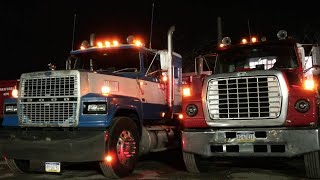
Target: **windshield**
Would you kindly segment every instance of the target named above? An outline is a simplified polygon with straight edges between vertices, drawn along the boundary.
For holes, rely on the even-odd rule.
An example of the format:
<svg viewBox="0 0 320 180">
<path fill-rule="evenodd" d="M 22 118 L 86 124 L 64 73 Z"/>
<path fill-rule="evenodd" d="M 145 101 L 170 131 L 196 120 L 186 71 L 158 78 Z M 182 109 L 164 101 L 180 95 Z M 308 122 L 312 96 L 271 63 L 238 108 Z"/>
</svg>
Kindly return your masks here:
<svg viewBox="0 0 320 180">
<path fill-rule="evenodd" d="M 253 70 L 283 69 L 294 68 L 298 67 L 298 61 L 295 52 L 294 48 L 292 46 L 270 45 L 266 45 L 264 46 L 252 46 L 240 47 L 231 49 L 223 50 L 218 53 L 215 71 L 215 73 L 223 73 L 244 71 Z"/>
<path fill-rule="evenodd" d="M 132 72 L 140 72 L 140 64 L 139 51 L 136 49 L 99 49 L 95 51 L 81 53 L 79 54 L 73 55 L 69 58 L 74 64 L 73 69 L 78 69 L 83 70 L 94 71 L 103 73 L 104 72 L 109 73 Z"/>
</svg>

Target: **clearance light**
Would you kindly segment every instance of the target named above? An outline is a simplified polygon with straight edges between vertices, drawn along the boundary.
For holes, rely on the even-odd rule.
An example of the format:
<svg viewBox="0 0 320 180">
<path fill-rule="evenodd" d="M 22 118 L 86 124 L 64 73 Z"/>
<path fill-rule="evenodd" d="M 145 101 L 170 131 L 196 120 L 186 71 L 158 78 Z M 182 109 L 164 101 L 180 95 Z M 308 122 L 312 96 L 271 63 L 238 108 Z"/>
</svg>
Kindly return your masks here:
<svg viewBox="0 0 320 180">
<path fill-rule="evenodd" d="M 315 86 L 315 84 L 313 80 L 305 80 L 304 85 L 304 89 L 307 90 L 314 90 Z"/>
<path fill-rule="evenodd" d="M 178 118 L 181 119 L 183 119 L 183 114 L 179 114 Z"/>
<path fill-rule="evenodd" d="M 12 97 L 17 98 L 18 98 L 18 90 L 17 89 L 13 89 L 11 93 Z"/>
<path fill-rule="evenodd" d="M 103 86 L 101 89 L 102 94 L 104 95 L 108 95 L 110 92 L 110 87 L 108 86 Z"/>
<path fill-rule="evenodd" d="M 112 156 L 108 155 L 105 157 L 105 161 L 109 163 L 112 162 L 112 158 L 113 160 Z"/>
<path fill-rule="evenodd" d="M 241 41 L 242 44 L 246 44 L 248 42 L 247 39 L 243 38 Z"/>
<path fill-rule="evenodd" d="M 221 48 L 225 46 L 225 45 L 221 43 L 219 46 Z"/>
<path fill-rule="evenodd" d="M 111 45 L 112 44 L 108 41 L 105 41 L 105 45 L 106 47 L 110 47 Z"/>
<path fill-rule="evenodd" d="M 139 40 L 135 40 L 134 43 L 136 46 L 142 46 L 143 45 L 141 41 Z"/>
<path fill-rule="evenodd" d="M 161 115 L 162 118 L 164 118 L 166 114 L 165 112 L 162 112 Z"/>
<path fill-rule="evenodd" d="M 191 91 L 189 87 L 185 87 L 187 88 L 183 88 L 183 96 L 186 97 L 191 96 Z"/>
<path fill-rule="evenodd" d="M 163 83 L 164 82 L 167 82 L 168 79 L 167 76 L 164 75 L 162 78 Z"/>
<path fill-rule="evenodd" d="M 256 37 L 252 37 L 251 40 L 252 44 L 253 43 L 257 42 L 257 38 Z"/>
<path fill-rule="evenodd" d="M 102 42 L 98 42 L 97 45 L 100 49 L 101 48 L 103 47 L 103 43 Z"/>
<path fill-rule="evenodd" d="M 119 44 L 120 43 L 116 40 L 113 40 L 113 44 L 114 46 L 118 46 Z"/>
</svg>

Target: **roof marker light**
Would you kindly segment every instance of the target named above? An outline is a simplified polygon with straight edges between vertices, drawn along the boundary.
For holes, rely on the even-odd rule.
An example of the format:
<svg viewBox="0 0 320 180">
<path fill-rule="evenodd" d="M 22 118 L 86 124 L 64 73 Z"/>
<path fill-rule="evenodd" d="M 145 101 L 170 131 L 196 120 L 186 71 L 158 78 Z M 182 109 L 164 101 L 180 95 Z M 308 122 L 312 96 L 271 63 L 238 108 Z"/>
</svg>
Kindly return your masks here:
<svg viewBox="0 0 320 180">
<path fill-rule="evenodd" d="M 103 47 L 103 43 L 102 42 L 98 42 L 97 45 L 100 49 L 101 48 Z"/>
<path fill-rule="evenodd" d="M 113 44 L 114 46 L 118 46 L 119 44 L 120 43 L 116 40 L 113 40 Z"/>
<path fill-rule="evenodd" d="M 251 40 L 252 43 L 256 43 L 257 42 L 257 38 L 256 37 L 252 37 Z"/>
<path fill-rule="evenodd" d="M 105 41 L 105 45 L 106 47 L 110 47 L 111 45 L 112 44 L 108 41 Z"/>
<path fill-rule="evenodd" d="M 246 38 L 243 38 L 241 41 L 242 44 L 246 44 L 248 42 Z"/>
</svg>

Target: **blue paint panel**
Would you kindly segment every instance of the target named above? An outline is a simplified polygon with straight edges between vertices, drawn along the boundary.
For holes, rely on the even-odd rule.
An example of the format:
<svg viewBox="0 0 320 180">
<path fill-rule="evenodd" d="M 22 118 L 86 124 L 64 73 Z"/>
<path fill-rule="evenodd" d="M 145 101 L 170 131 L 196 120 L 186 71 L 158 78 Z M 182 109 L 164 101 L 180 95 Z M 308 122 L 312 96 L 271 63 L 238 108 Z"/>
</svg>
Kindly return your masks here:
<svg viewBox="0 0 320 180">
<path fill-rule="evenodd" d="M 3 121 L 2 126 L 5 127 L 5 126 L 10 127 L 18 127 L 19 125 L 19 120 L 18 115 L 5 115 Z"/>
<path fill-rule="evenodd" d="M 141 104 L 140 100 L 138 99 L 126 96 L 115 95 L 103 96 L 100 94 L 93 94 L 91 93 L 81 98 L 80 116 L 79 121 L 78 127 L 109 127 L 116 112 L 120 109 L 124 109 L 131 110 L 137 112 L 138 115 L 140 119 L 142 115 Z M 107 114 L 83 114 L 83 102 L 106 102 L 107 104 Z"/>
<path fill-rule="evenodd" d="M 4 126 L 17 127 L 19 124 L 19 119 L 17 114 L 4 114 L 3 122 L 2 125 Z M 15 98 L 9 98 L 4 100 L 4 104 L 17 104 L 17 99 Z"/>
<path fill-rule="evenodd" d="M 168 107 L 167 105 L 159 104 L 155 104 L 145 103 L 143 104 L 144 114 L 144 118 L 148 120 L 156 121 L 160 121 L 161 119 L 161 113 L 164 112 L 168 112 Z"/>
</svg>

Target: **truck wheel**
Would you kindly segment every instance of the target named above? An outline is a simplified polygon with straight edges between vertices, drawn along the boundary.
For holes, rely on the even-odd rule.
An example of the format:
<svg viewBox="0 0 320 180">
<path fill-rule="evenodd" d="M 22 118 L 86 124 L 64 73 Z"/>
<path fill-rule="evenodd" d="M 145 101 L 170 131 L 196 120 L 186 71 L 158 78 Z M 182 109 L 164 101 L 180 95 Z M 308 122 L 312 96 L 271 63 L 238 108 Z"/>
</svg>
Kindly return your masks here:
<svg viewBox="0 0 320 180">
<path fill-rule="evenodd" d="M 6 162 L 8 166 L 11 170 L 12 171 L 17 174 L 21 174 L 29 171 L 30 166 L 30 162 L 29 160 L 25 160 L 9 159 L 5 159 Z"/>
<path fill-rule="evenodd" d="M 198 155 L 192 153 L 184 152 L 183 153 L 183 157 L 184 163 L 188 172 L 192 173 L 196 173 L 207 172 L 208 170 L 208 165 L 205 165 L 204 163 L 204 159 L 202 158 Z"/>
<path fill-rule="evenodd" d="M 317 179 L 320 178 L 320 152 L 318 151 L 314 152 L 312 152 L 304 155 L 304 160 L 306 175 L 309 178 L 313 178 Z"/>
<path fill-rule="evenodd" d="M 101 171 L 106 177 L 111 178 L 119 178 L 124 177 L 130 175 L 133 171 L 135 167 L 138 158 L 139 152 L 139 134 L 137 126 L 135 122 L 131 118 L 127 117 L 115 117 L 114 122 L 110 128 L 109 133 L 108 139 L 106 145 L 106 155 L 111 155 L 112 160 L 108 162 L 107 161 L 103 161 L 99 163 Z"/>
</svg>

